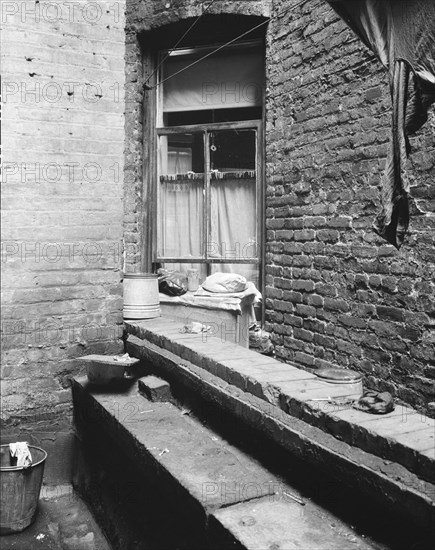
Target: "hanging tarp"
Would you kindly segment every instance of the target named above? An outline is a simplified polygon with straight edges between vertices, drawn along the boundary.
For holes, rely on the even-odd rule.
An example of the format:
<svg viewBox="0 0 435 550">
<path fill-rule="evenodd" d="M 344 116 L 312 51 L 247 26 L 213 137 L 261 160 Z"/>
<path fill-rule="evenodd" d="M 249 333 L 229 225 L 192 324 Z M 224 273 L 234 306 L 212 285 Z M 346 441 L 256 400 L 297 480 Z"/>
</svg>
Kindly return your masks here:
<svg viewBox="0 0 435 550">
<path fill-rule="evenodd" d="M 427 121 L 427 112 L 430 105 L 435 102 L 435 0 L 327 0 L 334 9 L 359 36 L 389 70 L 393 111 L 392 116 L 392 134 L 382 186 L 382 207 L 374 225 L 375 231 L 399 249 L 403 242 L 409 223 L 409 206 L 408 202 L 409 184 L 406 173 L 405 166 L 409 148 L 408 136 L 416 132 Z"/>
</svg>

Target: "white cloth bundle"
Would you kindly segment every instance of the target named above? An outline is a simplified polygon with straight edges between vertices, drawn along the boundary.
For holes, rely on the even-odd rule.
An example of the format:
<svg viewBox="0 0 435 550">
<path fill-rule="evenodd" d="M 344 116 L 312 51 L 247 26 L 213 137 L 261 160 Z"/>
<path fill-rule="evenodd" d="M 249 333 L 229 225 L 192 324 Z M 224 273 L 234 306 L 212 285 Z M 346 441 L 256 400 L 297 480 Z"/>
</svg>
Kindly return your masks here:
<svg viewBox="0 0 435 550">
<path fill-rule="evenodd" d="M 32 465 L 32 458 L 27 442 L 17 442 L 15 443 L 10 443 L 9 446 L 10 454 L 12 458 L 17 457 L 17 462 L 16 467 L 22 467 L 26 468 Z"/>
<path fill-rule="evenodd" d="M 208 276 L 202 285 L 204 290 L 214 293 L 231 293 L 242 292 L 246 290 L 247 286 L 246 278 L 240 275 L 232 273 L 224 273 L 218 272 Z"/>
</svg>

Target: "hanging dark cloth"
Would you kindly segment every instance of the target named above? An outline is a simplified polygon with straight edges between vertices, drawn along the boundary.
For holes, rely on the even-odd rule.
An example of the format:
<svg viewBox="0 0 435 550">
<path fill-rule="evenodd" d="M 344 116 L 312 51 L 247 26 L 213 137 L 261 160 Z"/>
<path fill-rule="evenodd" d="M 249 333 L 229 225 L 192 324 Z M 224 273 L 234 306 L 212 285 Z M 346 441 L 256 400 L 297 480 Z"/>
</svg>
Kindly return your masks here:
<svg viewBox="0 0 435 550">
<path fill-rule="evenodd" d="M 435 102 L 435 0 L 327 0 L 334 9 L 359 36 L 389 70 L 392 101 L 392 133 L 382 185 L 382 206 L 374 225 L 375 231 L 389 242 L 398 248 L 402 245 L 409 223 L 409 205 L 408 201 L 409 185 L 405 170 L 406 160 L 410 150 L 408 136 L 416 132 L 426 122 L 430 105 Z"/>
</svg>

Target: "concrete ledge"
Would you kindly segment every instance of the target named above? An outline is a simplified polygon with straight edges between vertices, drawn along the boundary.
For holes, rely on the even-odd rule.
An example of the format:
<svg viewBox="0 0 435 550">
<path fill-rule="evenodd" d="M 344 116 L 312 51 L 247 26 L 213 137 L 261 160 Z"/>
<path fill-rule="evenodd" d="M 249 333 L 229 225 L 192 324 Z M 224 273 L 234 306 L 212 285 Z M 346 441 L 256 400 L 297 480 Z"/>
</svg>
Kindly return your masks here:
<svg viewBox="0 0 435 550">
<path fill-rule="evenodd" d="M 373 542 L 356 533 L 351 527 L 310 500 L 300 503 L 287 496 L 295 494 L 295 490 L 251 458 L 194 419 L 181 414 L 179 409 L 169 403 L 154 403 L 137 394 L 136 384 L 113 393 L 92 388 L 83 377 L 73 380 L 73 394 L 76 423 L 79 435 L 87 432 L 105 434 L 147 476 L 159 481 L 159 490 L 180 507 L 180 512 L 188 510 L 190 518 L 197 521 L 196 529 L 205 535 L 203 541 L 187 548 L 197 550 L 234 548 L 234 540 L 240 549 L 258 550 L 260 547 L 254 537 L 242 539 L 233 524 L 243 510 L 239 506 L 245 503 L 259 503 L 261 512 L 256 519 L 256 524 L 262 533 L 261 543 L 267 541 L 268 545 L 260 548 L 278 548 L 281 540 L 291 540 L 292 547 L 299 548 L 306 541 L 308 523 L 310 536 L 316 544 L 309 547 L 318 550 L 330 550 L 334 548 L 346 548 L 350 539 L 357 543 L 354 548 L 365 550 L 379 548 Z M 131 547 L 125 538 L 116 547 L 146 548 L 136 543 Z M 282 506 L 291 513 L 285 517 L 281 516 Z M 116 448 L 111 444 L 111 453 L 116 457 Z M 150 499 L 147 493 L 136 497 Z M 233 510 L 235 520 L 231 521 Z M 129 465 L 123 463 L 124 470 Z"/>
<path fill-rule="evenodd" d="M 182 324 L 168 319 L 161 318 L 150 321 L 126 322 L 128 333 L 168 351 L 179 357 L 196 365 L 236 387 L 280 408 L 293 417 L 298 418 L 351 445 L 390 461 L 399 463 L 424 480 L 435 483 L 435 421 L 405 406 L 397 405 L 395 411 L 380 417 L 317 399 L 346 397 L 346 388 L 327 383 L 310 373 L 236 345 L 206 334 L 180 334 Z"/>
<path fill-rule="evenodd" d="M 302 519 L 300 509 L 290 502 L 281 501 L 277 502 L 271 502 L 266 499 L 261 499 L 257 501 L 238 504 L 228 508 L 221 509 L 213 513 L 210 520 L 210 530 L 218 535 L 216 539 L 223 539 L 221 532 L 233 534 L 233 548 L 277 549 L 295 549 L 310 550 L 324 547 L 329 549 L 360 548 L 357 537 L 352 533 L 347 532 L 343 546 L 337 546 L 337 541 L 332 531 L 322 533 L 315 526 L 319 518 L 306 513 Z M 217 545 L 215 550 L 220 550 Z"/>
<path fill-rule="evenodd" d="M 266 435 L 299 459 L 314 466 L 343 483 L 379 503 L 388 510 L 394 510 L 426 528 L 435 521 L 435 487 L 396 463 L 389 463 L 358 448 L 353 447 L 325 432 L 296 418 L 291 417 L 278 407 L 229 384 L 221 379 L 186 361 L 180 361 L 178 356 L 130 335 L 127 344 L 129 353 L 142 359 L 148 365 L 153 365 L 154 372 L 166 378 L 174 387 L 178 384 L 183 392 L 191 392 L 207 401 L 217 405 L 221 410 L 231 414 L 239 420 Z"/>
</svg>

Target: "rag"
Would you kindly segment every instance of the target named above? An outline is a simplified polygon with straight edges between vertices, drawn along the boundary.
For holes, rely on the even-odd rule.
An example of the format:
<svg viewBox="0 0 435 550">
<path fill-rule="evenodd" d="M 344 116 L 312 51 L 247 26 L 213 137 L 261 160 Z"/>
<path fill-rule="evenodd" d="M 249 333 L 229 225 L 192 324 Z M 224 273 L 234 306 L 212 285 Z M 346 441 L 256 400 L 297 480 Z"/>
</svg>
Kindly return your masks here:
<svg viewBox="0 0 435 550">
<path fill-rule="evenodd" d="M 386 414 L 394 410 L 395 407 L 394 402 L 392 395 L 388 392 L 379 392 L 367 390 L 358 401 L 353 404 L 354 408 L 362 411 L 374 414 Z"/>
<path fill-rule="evenodd" d="M 210 333 L 212 327 L 198 322 L 191 322 L 191 323 L 184 326 L 180 331 L 182 333 L 200 334 L 201 333 Z"/>
<path fill-rule="evenodd" d="M 27 442 L 17 442 L 15 443 L 10 443 L 9 446 L 10 454 L 11 458 L 16 458 L 17 460 L 16 467 L 20 467 L 27 468 L 32 465 L 32 458 Z"/>
</svg>

